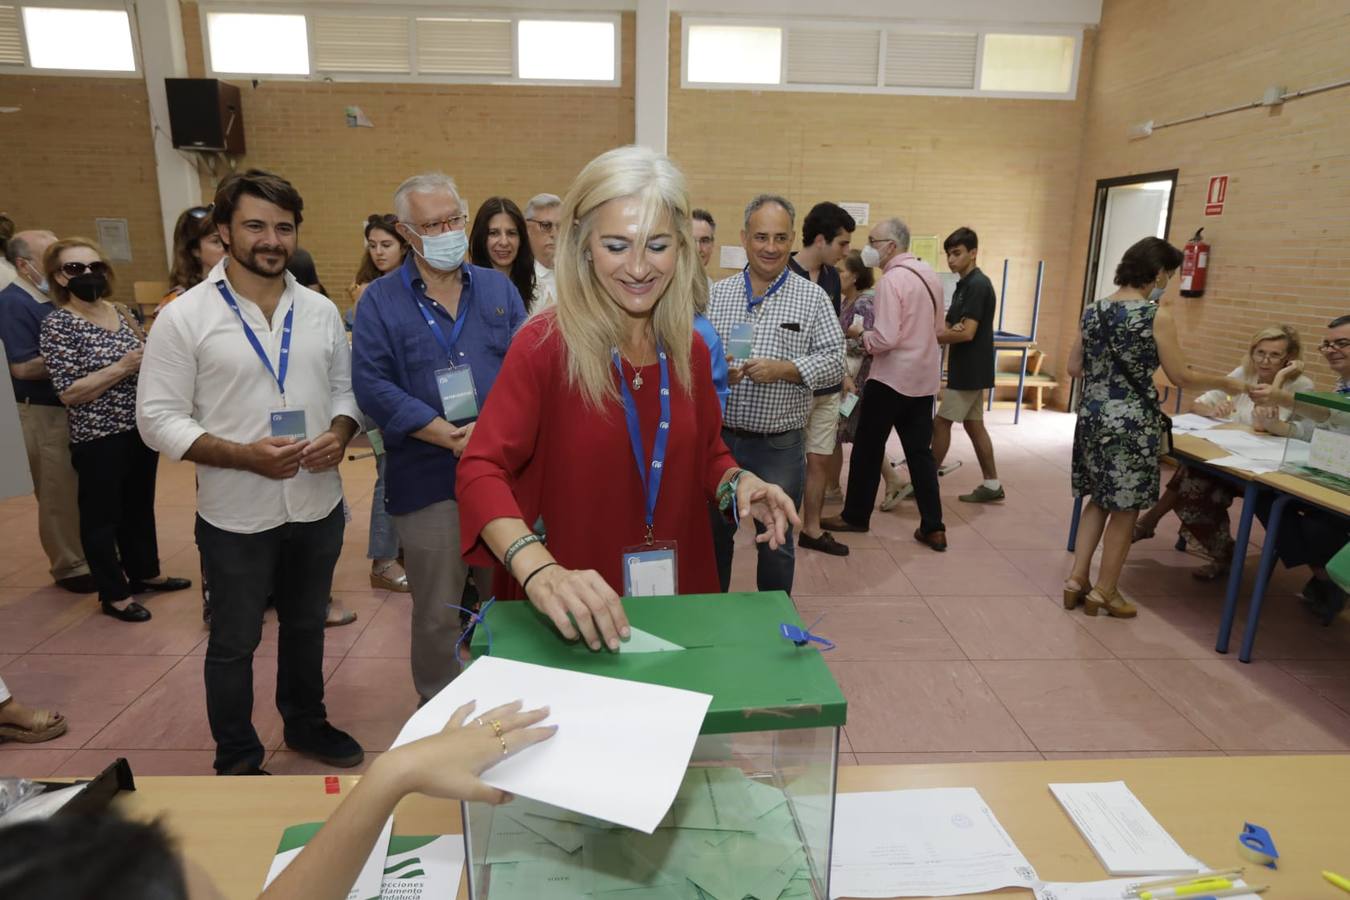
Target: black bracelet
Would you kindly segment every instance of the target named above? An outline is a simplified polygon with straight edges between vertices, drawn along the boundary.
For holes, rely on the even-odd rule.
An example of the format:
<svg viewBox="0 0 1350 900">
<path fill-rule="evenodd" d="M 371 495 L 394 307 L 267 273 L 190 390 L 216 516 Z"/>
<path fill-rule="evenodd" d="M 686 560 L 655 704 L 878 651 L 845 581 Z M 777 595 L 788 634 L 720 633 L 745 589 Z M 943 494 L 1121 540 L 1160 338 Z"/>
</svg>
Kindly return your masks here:
<svg viewBox="0 0 1350 900">
<path fill-rule="evenodd" d="M 527 596 L 529 582 L 538 574 L 542 571 L 552 566 L 556 566 L 559 564 L 555 562 L 548 562 L 535 569 L 532 573 L 526 577 L 522 583 L 522 591 L 526 593 Z"/>
<path fill-rule="evenodd" d="M 532 532 L 517 539 L 507 549 L 503 556 L 503 565 L 510 574 L 512 561 L 519 551 L 523 549 L 527 546 L 534 543 L 539 543 L 543 540 L 537 535 Z"/>
</svg>

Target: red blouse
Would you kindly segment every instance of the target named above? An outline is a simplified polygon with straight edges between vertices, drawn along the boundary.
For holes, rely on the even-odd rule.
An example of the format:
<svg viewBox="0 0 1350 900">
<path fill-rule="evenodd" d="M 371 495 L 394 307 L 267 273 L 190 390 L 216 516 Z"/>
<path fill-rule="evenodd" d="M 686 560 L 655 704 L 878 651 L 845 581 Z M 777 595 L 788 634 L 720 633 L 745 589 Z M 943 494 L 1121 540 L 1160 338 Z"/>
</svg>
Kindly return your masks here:
<svg viewBox="0 0 1350 900">
<path fill-rule="evenodd" d="M 645 542 L 645 496 L 620 402 L 600 412 L 588 405 L 566 375 L 566 348 L 551 311 L 528 320 L 515 337 L 457 469 L 457 487 L 463 555 L 473 565 L 493 565 L 496 559 L 481 538 L 482 528 L 496 518 L 519 518 L 532 525 L 542 515 L 550 552 L 567 569 L 594 569 L 619 593 L 623 593 L 622 550 Z M 719 593 L 707 505 L 726 471 L 737 465 L 721 438 L 721 408 L 712 382 L 708 349 L 696 335 L 691 352 L 692 391 L 686 393 L 672 372 L 671 427 L 654 525 L 655 540 L 677 542 L 679 593 Z M 632 392 L 638 409 L 645 460 L 649 460 L 659 416 L 659 366 L 641 366 L 644 388 Z M 520 587 L 499 566 L 495 586 L 498 599 L 522 598 Z"/>
</svg>

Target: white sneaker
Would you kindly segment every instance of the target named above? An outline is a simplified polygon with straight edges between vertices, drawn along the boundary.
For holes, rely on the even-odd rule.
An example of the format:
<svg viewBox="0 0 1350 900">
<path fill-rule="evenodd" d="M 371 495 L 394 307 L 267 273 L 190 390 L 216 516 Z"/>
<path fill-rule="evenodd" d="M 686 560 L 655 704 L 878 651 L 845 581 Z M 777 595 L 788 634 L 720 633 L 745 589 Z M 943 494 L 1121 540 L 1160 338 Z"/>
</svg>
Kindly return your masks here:
<svg viewBox="0 0 1350 900">
<path fill-rule="evenodd" d="M 892 510 L 903 500 L 913 495 L 914 489 L 912 484 L 907 483 L 896 489 L 892 490 L 888 490 L 882 502 L 879 507 L 880 511 L 887 512 Z"/>
<path fill-rule="evenodd" d="M 963 462 L 959 460 L 954 462 L 945 464 L 939 467 L 938 474 L 940 477 L 946 475 L 962 466 Z"/>
</svg>

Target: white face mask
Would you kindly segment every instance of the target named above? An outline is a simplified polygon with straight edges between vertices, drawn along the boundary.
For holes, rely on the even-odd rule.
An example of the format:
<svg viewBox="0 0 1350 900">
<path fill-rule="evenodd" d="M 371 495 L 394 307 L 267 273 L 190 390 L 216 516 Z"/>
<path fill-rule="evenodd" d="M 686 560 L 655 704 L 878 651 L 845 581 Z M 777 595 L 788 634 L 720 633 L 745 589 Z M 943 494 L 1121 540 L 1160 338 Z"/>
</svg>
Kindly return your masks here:
<svg viewBox="0 0 1350 900">
<path fill-rule="evenodd" d="M 27 260 L 21 260 L 28 267 L 28 275 L 26 277 L 39 291 L 45 295 L 50 295 L 50 287 L 49 280 L 38 271 L 31 261 Z M 33 279 L 34 274 L 41 277 Z"/>
<path fill-rule="evenodd" d="M 874 268 L 880 265 L 881 259 L 880 254 L 877 248 L 870 243 L 861 249 L 860 255 L 863 265 L 869 268 Z"/>
</svg>

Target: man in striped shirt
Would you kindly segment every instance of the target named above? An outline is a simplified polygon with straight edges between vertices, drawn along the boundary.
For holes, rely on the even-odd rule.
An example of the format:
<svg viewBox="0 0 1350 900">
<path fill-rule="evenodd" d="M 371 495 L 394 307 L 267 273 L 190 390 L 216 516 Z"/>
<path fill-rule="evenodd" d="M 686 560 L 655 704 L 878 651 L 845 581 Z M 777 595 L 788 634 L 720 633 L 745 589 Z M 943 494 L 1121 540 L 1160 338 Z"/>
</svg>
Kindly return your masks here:
<svg viewBox="0 0 1350 900">
<path fill-rule="evenodd" d="M 813 392 L 843 381 L 843 334 L 825 290 L 788 269 L 789 251 L 793 242 L 795 213 L 791 203 L 778 195 L 759 195 L 747 205 L 742 238 L 748 260 L 746 270 L 712 285 L 708 315 L 728 352 L 731 386 L 723 422 L 723 437 L 737 462 L 768 482 L 779 485 L 800 506 L 805 476 L 805 427 Z M 757 586 L 760 591 L 782 590 L 790 593 L 796 561 L 792 532 L 778 551 L 758 544 Z M 716 530 L 714 541 L 722 589 L 730 585 L 734 530 L 729 524 Z"/>
</svg>

